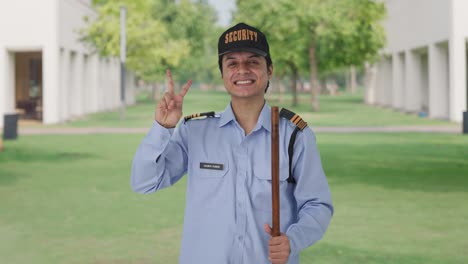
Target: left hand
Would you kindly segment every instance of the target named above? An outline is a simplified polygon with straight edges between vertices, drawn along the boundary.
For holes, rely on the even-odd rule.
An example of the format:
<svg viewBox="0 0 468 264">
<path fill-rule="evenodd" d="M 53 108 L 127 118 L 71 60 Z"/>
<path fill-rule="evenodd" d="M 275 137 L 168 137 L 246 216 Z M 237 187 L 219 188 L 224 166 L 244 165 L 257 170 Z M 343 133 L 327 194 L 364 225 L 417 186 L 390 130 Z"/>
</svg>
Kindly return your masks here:
<svg viewBox="0 0 468 264">
<path fill-rule="evenodd" d="M 281 233 L 280 236 L 275 237 L 271 237 L 269 241 L 268 252 L 269 250 L 269 259 L 272 263 L 273 264 L 284 264 L 288 262 L 288 260 L 290 253 L 290 245 L 289 238 L 283 233 Z M 265 232 L 271 236 L 271 231 L 272 233 L 271 227 L 267 224 L 265 224 L 264 227 Z"/>
</svg>

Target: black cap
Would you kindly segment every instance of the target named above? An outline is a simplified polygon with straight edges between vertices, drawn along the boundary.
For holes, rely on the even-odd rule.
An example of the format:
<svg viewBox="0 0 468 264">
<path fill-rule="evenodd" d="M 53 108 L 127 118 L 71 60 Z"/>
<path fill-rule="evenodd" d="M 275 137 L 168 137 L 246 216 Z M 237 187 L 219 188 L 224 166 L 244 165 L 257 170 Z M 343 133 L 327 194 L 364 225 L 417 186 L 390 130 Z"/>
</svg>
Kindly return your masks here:
<svg viewBox="0 0 468 264">
<path fill-rule="evenodd" d="M 244 23 L 240 23 L 226 30 L 220 37 L 218 43 L 218 55 L 221 56 L 227 53 L 237 51 L 248 51 L 268 58 L 270 57 L 269 46 L 266 38 L 264 34 L 258 29 L 248 25 Z"/>
</svg>

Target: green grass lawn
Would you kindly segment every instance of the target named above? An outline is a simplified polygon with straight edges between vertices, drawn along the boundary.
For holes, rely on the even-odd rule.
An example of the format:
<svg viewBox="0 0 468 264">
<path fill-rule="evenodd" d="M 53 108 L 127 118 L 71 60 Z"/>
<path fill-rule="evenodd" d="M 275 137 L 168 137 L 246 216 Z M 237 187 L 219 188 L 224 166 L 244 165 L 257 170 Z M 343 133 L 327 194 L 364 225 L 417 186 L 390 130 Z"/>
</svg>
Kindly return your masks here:
<svg viewBox="0 0 468 264">
<path fill-rule="evenodd" d="M 133 194 L 129 186 L 131 160 L 134 152 L 143 135 L 97 135 L 65 136 L 20 136 L 19 141 L 5 141 L 5 151 L 0 153 L 0 263 L 177 263 L 177 259 L 183 219 L 185 180 L 166 190 L 150 195 Z M 322 241 L 302 253 L 302 263 L 468 263 L 468 205 L 468 137 L 459 135 L 405 133 L 372 134 L 318 134 L 317 138 L 323 162 L 331 187 L 336 211 L 328 232 Z"/>
<path fill-rule="evenodd" d="M 296 107 L 291 107 L 291 94 L 284 95 L 284 100 L 280 103 L 277 95 L 268 95 L 270 105 L 276 105 L 290 109 L 301 115 L 312 127 L 323 126 L 379 126 L 402 125 L 445 125 L 456 126 L 456 124 L 447 121 L 433 120 L 426 118 L 421 118 L 413 114 L 407 114 L 388 108 L 376 107 L 363 104 L 362 94 L 353 95 L 347 94 L 337 96 L 320 96 L 321 111 L 317 112 L 310 112 L 310 94 L 299 94 L 300 104 Z M 138 97 L 137 104 L 126 108 L 125 120 L 120 121 L 120 113 L 118 109 L 114 111 L 92 114 L 86 116 L 59 126 L 86 127 L 149 127 L 154 117 L 155 105 L 157 104 L 143 95 Z M 226 92 L 220 91 L 202 91 L 194 89 L 189 91 L 185 98 L 184 107 L 184 114 L 186 115 L 194 113 L 212 111 L 223 111 L 229 102 L 229 96 Z"/>
</svg>

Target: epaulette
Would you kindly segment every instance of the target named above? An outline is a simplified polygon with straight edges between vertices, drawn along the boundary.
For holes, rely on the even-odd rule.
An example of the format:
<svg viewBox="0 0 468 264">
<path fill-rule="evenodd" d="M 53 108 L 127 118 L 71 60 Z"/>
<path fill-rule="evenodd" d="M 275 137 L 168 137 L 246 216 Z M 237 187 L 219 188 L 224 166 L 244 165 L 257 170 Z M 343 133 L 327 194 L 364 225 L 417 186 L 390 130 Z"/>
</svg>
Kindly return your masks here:
<svg viewBox="0 0 468 264">
<path fill-rule="evenodd" d="M 282 108 L 280 112 L 280 117 L 284 117 L 284 118 L 288 119 L 301 130 L 303 130 L 306 126 L 307 128 L 307 122 L 304 121 L 300 116 L 289 110 L 284 108 Z"/>
<path fill-rule="evenodd" d="M 213 111 L 210 112 L 198 113 L 197 113 L 185 116 L 184 118 L 184 122 L 185 122 L 194 118 L 204 117 L 206 118 L 211 117 L 215 117 L 215 112 Z"/>
<path fill-rule="evenodd" d="M 289 184 L 290 183 L 295 184 L 296 182 L 295 178 L 293 176 L 292 163 L 294 151 L 294 146 L 296 138 L 298 131 L 302 131 L 306 126 L 307 128 L 307 123 L 298 115 L 288 109 L 282 108 L 279 115 L 284 118 L 288 119 L 289 120 L 296 126 L 294 130 L 291 135 L 288 147 L 289 165 L 289 176 L 287 180 Z"/>
</svg>

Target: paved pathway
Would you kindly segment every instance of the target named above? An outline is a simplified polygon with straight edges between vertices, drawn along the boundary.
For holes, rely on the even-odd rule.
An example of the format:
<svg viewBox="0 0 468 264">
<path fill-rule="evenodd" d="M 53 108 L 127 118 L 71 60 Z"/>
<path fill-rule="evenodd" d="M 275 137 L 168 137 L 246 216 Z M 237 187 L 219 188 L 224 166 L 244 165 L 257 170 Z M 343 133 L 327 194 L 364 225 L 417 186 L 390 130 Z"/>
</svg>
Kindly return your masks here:
<svg viewBox="0 0 468 264">
<path fill-rule="evenodd" d="M 313 127 L 313 130 L 317 133 L 358 133 L 379 132 L 383 133 L 406 132 L 433 133 L 440 133 L 461 134 L 462 128 L 458 126 L 384 126 L 382 127 Z M 32 127 L 19 127 L 19 135 L 31 135 L 54 134 L 68 134 L 72 135 L 93 134 L 144 134 L 148 132 L 149 128 L 128 128 L 106 127 L 102 127 L 66 128 L 54 128 Z"/>
</svg>

